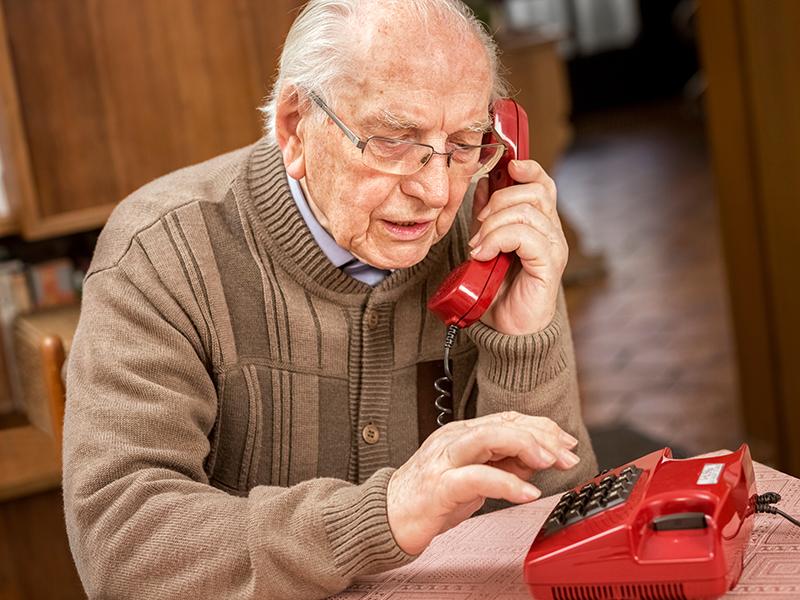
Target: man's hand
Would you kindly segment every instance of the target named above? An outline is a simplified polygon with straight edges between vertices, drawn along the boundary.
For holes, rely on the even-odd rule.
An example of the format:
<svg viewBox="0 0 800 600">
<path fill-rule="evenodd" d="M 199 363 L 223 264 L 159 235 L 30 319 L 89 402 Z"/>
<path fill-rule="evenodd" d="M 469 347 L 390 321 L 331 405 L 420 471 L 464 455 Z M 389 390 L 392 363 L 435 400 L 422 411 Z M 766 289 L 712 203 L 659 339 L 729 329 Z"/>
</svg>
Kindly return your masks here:
<svg viewBox="0 0 800 600">
<path fill-rule="evenodd" d="M 559 428 L 556 423 L 545 417 L 529 416 L 514 412 L 504 412 L 468 420 L 451 422 L 432 433 L 413 456 L 394 473 L 388 485 L 387 498 L 388 521 L 396 542 L 406 552 L 413 555 L 420 553 L 434 537 L 463 521 L 482 506 L 486 498 L 504 499 L 516 503 L 529 502 L 538 498 L 541 492 L 528 481 L 535 471 L 553 466 L 563 470 L 573 467 L 580 459 L 569 450 L 575 447 L 577 440 Z"/>
<path fill-rule="evenodd" d="M 509 174 L 519 184 L 496 191 L 489 199 L 488 194 L 488 179 L 481 180 L 476 190 L 473 205 L 474 226 L 479 226 L 470 244 L 473 248 L 471 257 L 480 260 L 490 260 L 500 252 L 513 252 L 519 256 L 522 268 L 511 272 L 494 301 L 480 321 L 504 334 L 523 335 L 537 332 L 545 328 L 553 318 L 562 275 L 568 258 L 568 247 L 556 209 L 556 185 L 540 165 L 532 160 L 516 160 L 509 163 Z"/>
</svg>

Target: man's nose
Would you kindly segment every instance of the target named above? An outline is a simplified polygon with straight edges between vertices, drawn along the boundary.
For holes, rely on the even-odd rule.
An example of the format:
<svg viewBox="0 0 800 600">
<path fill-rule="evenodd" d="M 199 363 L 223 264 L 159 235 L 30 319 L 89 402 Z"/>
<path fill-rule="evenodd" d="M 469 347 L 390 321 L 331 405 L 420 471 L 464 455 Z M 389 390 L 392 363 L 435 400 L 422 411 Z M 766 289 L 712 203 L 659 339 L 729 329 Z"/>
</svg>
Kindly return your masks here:
<svg viewBox="0 0 800 600">
<path fill-rule="evenodd" d="M 445 206 L 449 199 L 449 187 L 450 183 L 449 179 L 448 156 L 445 154 L 434 154 L 423 167 L 415 175 L 423 189 L 422 200 L 429 206 L 435 208 L 441 208 Z"/>
</svg>

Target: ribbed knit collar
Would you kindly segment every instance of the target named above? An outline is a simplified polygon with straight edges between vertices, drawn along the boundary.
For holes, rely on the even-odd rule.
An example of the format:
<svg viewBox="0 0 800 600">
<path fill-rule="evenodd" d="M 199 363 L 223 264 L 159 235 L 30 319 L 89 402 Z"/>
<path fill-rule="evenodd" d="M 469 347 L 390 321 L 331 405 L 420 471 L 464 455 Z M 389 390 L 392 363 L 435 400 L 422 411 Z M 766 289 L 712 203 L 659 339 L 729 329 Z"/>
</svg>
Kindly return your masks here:
<svg viewBox="0 0 800 600">
<path fill-rule="evenodd" d="M 292 196 L 299 211 L 317 244 L 333 265 L 341 269 L 349 275 L 371 286 L 375 286 L 391 273 L 391 270 L 379 269 L 361 261 L 346 249 L 338 245 L 334 238 L 327 232 L 314 215 L 306 198 L 300 182 L 290 177 L 287 172 L 287 179 Z"/>
<path fill-rule="evenodd" d="M 351 277 L 332 264 L 319 247 L 303 219 L 292 197 L 279 149 L 264 138 L 254 146 L 244 173 L 246 189 L 245 197 L 240 199 L 245 203 L 245 211 L 252 214 L 253 225 L 269 252 L 269 256 L 274 259 L 293 276 L 306 278 L 328 292 L 361 296 L 374 292 L 387 292 L 387 296 L 394 297 L 405 287 L 427 277 L 433 265 L 441 259 L 451 241 L 452 231 L 432 247 L 425 259 L 412 267 L 395 271 L 374 288 Z"/>
</svg>

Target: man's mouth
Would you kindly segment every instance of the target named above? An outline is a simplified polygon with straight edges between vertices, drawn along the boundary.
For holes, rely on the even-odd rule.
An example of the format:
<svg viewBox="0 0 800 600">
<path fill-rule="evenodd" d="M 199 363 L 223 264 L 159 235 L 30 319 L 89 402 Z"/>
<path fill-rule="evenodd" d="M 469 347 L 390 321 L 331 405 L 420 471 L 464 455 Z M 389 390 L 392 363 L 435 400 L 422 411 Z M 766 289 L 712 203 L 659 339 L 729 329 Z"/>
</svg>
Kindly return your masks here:
<svg viewBox="0 0 800 600">
<path fill-rule="evenodd" d="M 425 235 L 433 221 L 396 221 L 384 220 L 385 230 L 394 238 L 405 241 L 413 241 Z"/>
</svg>

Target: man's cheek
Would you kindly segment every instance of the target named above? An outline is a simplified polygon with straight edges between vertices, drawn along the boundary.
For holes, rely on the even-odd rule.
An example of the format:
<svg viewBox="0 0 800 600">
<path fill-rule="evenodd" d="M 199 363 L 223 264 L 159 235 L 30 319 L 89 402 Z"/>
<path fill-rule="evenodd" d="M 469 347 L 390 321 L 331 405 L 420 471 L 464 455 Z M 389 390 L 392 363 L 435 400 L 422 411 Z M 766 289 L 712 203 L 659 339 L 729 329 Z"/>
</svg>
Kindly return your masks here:
<svg viewBox="0 0 800 600">
<path fill-rule="evenodd" d="M 366 232 L 367 229 L 374 225 L 370 217 L 370 213 L 357 205 L 347 204 L 340 204 L 338 208 L 337 219 L 343 232 L 347 232 L 349 237 L 358 236 Z"/>
<path fill-rule="evenodd" d="M 443 213 L 443 214 L 447 220 L 447 225 L 448 229 L 454 220 L 461 206 L 463 201 L 463 197 L 459 197 L 453 199 L 448 205 Z"/>
<path fill-rule="evenodd" d="M 436 222 L 436 241 L 442 239 L 449 231 L 452 225 L 456 211 L 449 211 L 445 212 L 442 212 Z"/>
</svg>

